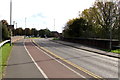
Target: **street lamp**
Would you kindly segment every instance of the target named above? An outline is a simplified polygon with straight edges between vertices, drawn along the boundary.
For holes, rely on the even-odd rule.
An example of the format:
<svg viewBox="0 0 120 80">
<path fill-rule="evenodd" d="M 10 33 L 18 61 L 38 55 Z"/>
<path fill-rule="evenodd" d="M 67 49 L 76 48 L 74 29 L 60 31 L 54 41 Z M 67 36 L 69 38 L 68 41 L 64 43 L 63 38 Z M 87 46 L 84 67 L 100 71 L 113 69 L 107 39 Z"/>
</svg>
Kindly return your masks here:
<svg viewBox="0 0 120 80">
<path fill-rule="evenodd" d="M 10 0 L 10 26 L 12 26 L 12 0 Z M 12 30 L 10 28 L 10 47 L 12 44 L 12 39 L 11 41 L 12 34 Z"/>
<path fill-rule="evenodd" d="M 17 22 L 13 21 L 13 25 L 16 26 L 16 30 L 17 28 Z"/>
<path fill-rule="evenodd" d="M 25 33 L 24 40 L 27 35 L 25 34 L 27 33 L 26 30 L 26 22 L 27 18 L 25 16 Z"/>
</svg>

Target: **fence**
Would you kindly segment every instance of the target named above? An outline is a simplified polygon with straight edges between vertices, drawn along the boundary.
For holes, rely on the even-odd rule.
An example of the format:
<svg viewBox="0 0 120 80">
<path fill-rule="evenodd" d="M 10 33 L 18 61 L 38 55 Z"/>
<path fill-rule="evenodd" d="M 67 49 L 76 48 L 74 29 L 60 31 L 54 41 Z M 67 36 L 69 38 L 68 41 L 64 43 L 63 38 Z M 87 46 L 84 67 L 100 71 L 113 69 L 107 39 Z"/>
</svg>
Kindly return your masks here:
<svg viewBox="0 0 120 80">
<path fill-rule="evenodd" d="M 9 40 L 5 40 L 7 41 L 2 41 L 4 42 L 0 43 L 0 48 L 5 44 L 11 41 Z"/>
<path fill-rule="evenodd" d="M 85 45 L 91 46 L 104 49 L 109 49 L 110 48 L 109 44 L 110 46 L 110 40 L 108 39 L 96 39 L 88 38 L 90 39 L 78 38 L 63 38 L 64 41 L 74 42 L 75 43 L 79 43 Z M 112 47 L 117 46 L 119 45 L 119 41 L 117 40 L 112 40 Z"/>
</svg>

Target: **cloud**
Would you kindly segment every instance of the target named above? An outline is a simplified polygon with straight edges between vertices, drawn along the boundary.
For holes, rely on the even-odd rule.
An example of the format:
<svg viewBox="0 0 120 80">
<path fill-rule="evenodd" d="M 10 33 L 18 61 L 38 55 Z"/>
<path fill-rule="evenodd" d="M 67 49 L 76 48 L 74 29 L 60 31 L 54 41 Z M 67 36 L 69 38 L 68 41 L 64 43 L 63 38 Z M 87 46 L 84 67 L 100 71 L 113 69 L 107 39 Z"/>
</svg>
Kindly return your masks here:
<svg viewBox="0 0 120 80">
<path fill-rule="evenodd" d="M 34 18 L 38 18 L 38 17 L 42 18 L 46 18 L 47 17 L 42 14 L 42 13 L 38 13 L 31 16 Z"/>
</svg>

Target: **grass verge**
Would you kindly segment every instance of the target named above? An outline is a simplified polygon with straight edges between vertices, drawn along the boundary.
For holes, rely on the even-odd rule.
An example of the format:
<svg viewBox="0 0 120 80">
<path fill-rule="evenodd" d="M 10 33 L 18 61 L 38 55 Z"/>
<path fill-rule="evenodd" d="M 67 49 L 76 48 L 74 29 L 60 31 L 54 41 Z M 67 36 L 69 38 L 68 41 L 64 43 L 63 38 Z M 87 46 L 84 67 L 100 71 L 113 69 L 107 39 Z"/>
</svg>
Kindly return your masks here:
<svg viewBox="0 0 120 80">
<path fill-rule="evenodd" d="M 120 55 L 120 49 L 115 49 L 117 50 L 111 50 L 111 52 L 115 53 L 119 53 Z"/>
<path fill-rule="evenodd" d="M 112 50 L 111 51 L 107 49 L 103 49 L 103 51 L 105 51 L 115 53 L 119 53 L 120 55 L 120 49 Z"/>
<path fill-rule="evenodd" d="M 13 45 L 11 47 L 10 44 L 11 43 L 7 43 L 1 47 L 0 50 L 0 79 L 2 76 L 2 74 L 6 65 L 7 65 L 7 61 L 12 49 Z"/>
<path fill-rule="evenodd" d="M 61 40 L 58 38 L 53 38 L 53 40 Z"/>
</svg>

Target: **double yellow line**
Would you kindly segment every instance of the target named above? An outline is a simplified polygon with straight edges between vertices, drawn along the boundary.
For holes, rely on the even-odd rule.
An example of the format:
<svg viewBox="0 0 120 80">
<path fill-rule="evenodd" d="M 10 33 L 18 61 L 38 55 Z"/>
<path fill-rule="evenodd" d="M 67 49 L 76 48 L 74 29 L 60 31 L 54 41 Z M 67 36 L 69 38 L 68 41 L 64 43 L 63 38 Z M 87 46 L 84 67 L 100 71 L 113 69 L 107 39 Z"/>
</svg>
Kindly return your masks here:
<svg viewBox="0 0 120 80">
<path fill-rule="evenodd" d="M 40 48 L 49 53 L 55 57 L 58 58 L 67 63 L 81 71 L 82 71 L 91 76 L 100 80 L 106 80 L 101 77 L 83 68 L 65 59 L 57 55 L 43 47 L 42 47 L 39 45 L 33 40 L 31 41 L 38 46 Z"/>
</svg>

